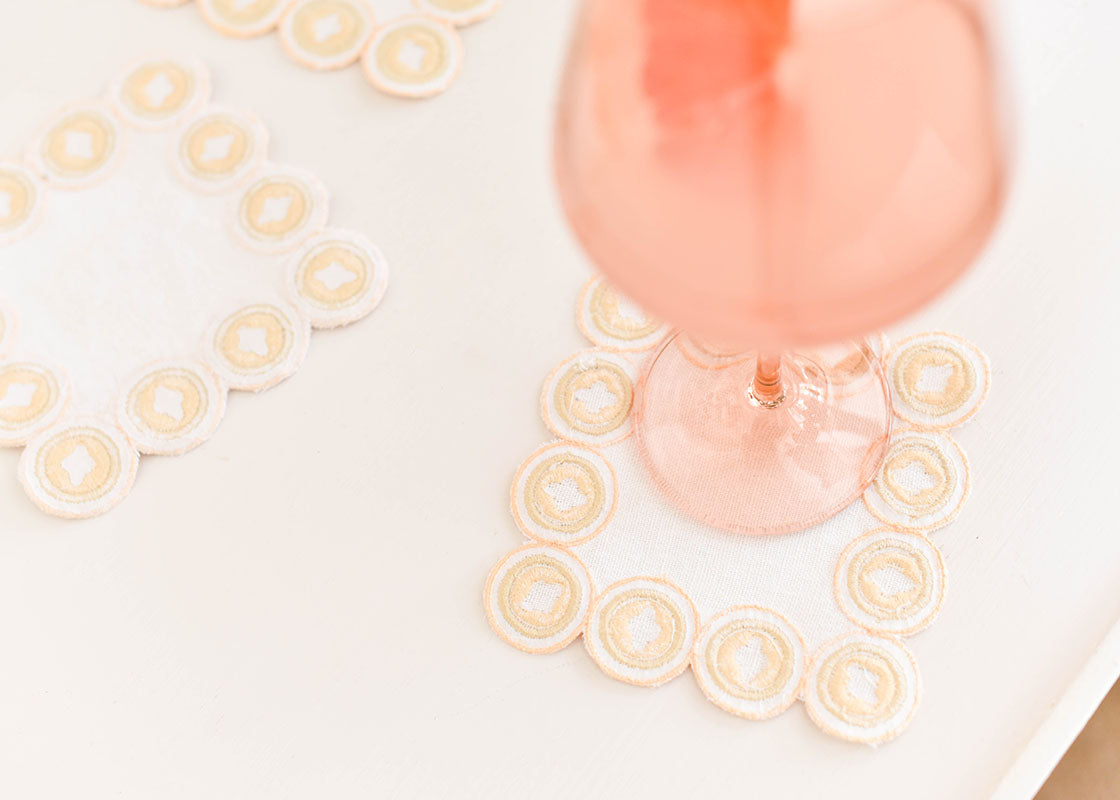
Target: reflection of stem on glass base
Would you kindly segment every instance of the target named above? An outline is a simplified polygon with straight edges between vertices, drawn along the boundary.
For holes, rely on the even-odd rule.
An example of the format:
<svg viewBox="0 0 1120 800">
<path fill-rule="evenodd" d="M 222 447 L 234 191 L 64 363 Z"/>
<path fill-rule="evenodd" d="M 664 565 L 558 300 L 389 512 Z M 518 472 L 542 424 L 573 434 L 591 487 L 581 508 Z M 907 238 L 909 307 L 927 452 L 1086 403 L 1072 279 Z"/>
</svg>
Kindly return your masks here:
<svg viewBox="0 0 1120 800">
<path fill-rule="evenodd" d="M 881 362 L 866 343 L 849 342 L 776 354 L 724 354 L 708 364 L 690 355 L 690 347 L 677 346 L 674 333 L 649 360 L 635 388 L 633 419 L 639 453 L 662 496 L 693 518 L 719 528 L 749 534 L 780 534 L 805 529 L 821 522 L 856 501 L 879 469 L 891 430 L 890 398 Z"/>
<path fill-rule="evenodd" d="M 763 408 L 771 409 L 776 408 L 786 399 L 782 386 L 780 373 L 782 362 L 780 355 L 761 351 L 757 357 L 755 374 L 749 390 L 749 396 L 754 403 Z"/>
</svg>

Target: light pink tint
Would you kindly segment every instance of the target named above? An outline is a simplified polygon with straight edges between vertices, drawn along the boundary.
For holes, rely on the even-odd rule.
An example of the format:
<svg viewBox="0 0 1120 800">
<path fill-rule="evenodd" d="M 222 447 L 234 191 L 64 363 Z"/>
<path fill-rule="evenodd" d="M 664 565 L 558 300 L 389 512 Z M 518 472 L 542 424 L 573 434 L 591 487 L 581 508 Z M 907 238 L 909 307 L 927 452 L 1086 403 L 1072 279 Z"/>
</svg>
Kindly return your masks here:
<svg viewBox="0 0 1120 800">
<path fill-rule="evenodd" d="M 619 288 L 655 315 L 708 340 L 746 347 L 782 348 L 864 334 L 904 315 L 946 286 L 973 260 L 997 218 L 1005 183 L 988 40 L 972 3 L 943 0 L 740 0 L 586 0 L 568 66 L 558 117 L 556 164 L 560 189 L 570 220 L 594 262 Z"/>
</svg>

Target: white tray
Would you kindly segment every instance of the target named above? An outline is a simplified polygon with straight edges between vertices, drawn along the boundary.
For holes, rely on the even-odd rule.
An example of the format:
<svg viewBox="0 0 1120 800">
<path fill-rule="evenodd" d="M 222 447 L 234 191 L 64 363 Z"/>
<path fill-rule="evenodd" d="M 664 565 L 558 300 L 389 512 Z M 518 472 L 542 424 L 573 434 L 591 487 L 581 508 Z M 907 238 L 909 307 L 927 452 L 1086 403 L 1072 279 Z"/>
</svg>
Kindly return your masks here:
<svg viewBox="0 0 1120 800">
<path fill-rule="evenodd" d="M 378 313 L 347 330 L 323 334 L 295 378 L 248 403 L 235 396 L 214 439 L 185 458 L 144 460 L 135 492 L 116 510 L 91 522 L 63 523 L 36 512 L 14 480 L 17 451 L 0 451 L 1 782 L 12 797 L 640 797 L 699 796 L 1029 798 L 1120 672 L 1120 526 L 1117 516 L 1120 176 L 1115 76 L 1120 75 L 1120 7 L 1109 3 L 1021 2 L 1010 13 L 1019 95 L 1019 168 L 1007 220 L 981 263 L 944 298 L 890 333 L 938 327 L 966 334 L 991 356 L 995 381 L 985 411 L 959 433 L 975 476 L 972 499 L 956 524 L 938 534 L 951 578 L 940 622 L 912 640 L 926 691 L 916 722 L 900 739 L 875 751 L 827 738 L 797 709 L 769 723 L 747 723 L 717 710 L 688 679 L 652 692 L 610 681 L 577 649 L 531 658 L 500 643 L 485 623 L 480 597 L 487 570 L 514 541 L 506 494 L 511 470 L 545 435 L 533 408 L 542 375 L 581 344 L 571 308 L 588 269 L 559 215 L 548 164 L 553 88 L 574 3 L 509 0 L 492 20 L 466 32 L 472 57 L 450 92 L 421 104 L 386 98 L 355 74 L 316 75 L 288 61 L 271 37 L 247 43 L 217 37 L 190 8 L 162 12 L 135 1 L 7 3 L 0 13 L 0 153 L 17 153 L 51 111 L 100 88 L 128 61 L 151 50 L 197 54 L 209 64 L 221 100 L 256 112 L 270 126 L 275 159 L 309 167 L 331 188 L 335 221 L 373 237 L 396 266 L 395 285 Z"/>
</svg>

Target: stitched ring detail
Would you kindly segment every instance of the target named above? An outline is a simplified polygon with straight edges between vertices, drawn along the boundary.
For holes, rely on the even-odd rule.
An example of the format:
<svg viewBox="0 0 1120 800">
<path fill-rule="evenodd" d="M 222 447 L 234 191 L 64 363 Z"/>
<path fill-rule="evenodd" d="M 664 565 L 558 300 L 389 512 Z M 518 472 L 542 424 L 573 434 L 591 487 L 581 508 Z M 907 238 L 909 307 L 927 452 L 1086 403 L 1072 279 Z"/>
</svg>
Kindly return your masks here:
<svg viewBox="0 0 1120 800">
<path fill-rule="evenodd" d="M 490 624 L 502 639 L 520 650 L 532 653 L 549 653 L 563 648 L 580 634 L 588 615 L 592 592 L 590 576 L 584 564 L 570 552 L 561 548 L 541 545 L 529 545 L 509 553 L 491 571 L 484 590 L 485 607 Z"/>
</svg>

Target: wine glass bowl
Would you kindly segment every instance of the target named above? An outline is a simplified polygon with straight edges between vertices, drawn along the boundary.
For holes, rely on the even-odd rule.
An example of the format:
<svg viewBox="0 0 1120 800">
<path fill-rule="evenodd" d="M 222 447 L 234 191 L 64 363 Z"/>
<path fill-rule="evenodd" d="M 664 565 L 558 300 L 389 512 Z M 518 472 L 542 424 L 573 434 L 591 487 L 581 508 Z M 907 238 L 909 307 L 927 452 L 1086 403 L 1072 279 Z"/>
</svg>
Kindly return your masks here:
<svg viewBox="0 0 1120 800">
<path fill-rule="evenodd" d="M 752 533 L 792 531 L 825 518 L 856 498 L 874 475 L 890 431 L 890 398 L 880 365 L 862 337 L 914 310 L 948 285 L 973 261 L 998 217 L 1006 184 L 988 21 L 978 0 L 585 0 L 565 72 L 557 118 L 556 175 L 565 211 L 585 250 L 619 290 L 685 333 L 664 344 L 647 365 L 635 398 L 635 419 L 642 455 L 661 489 L 688 513 L 723 528 Z M 688 354 L 704 341 L 719 342 L 718 370 Z"/>
</svg>

